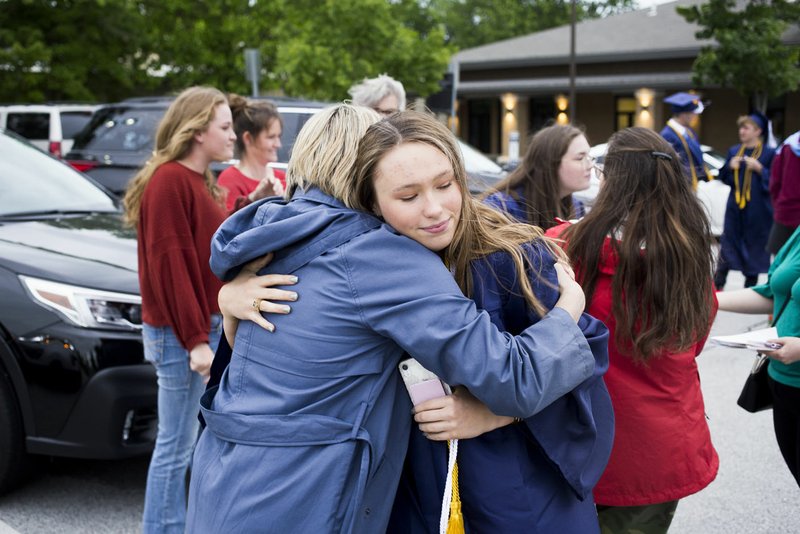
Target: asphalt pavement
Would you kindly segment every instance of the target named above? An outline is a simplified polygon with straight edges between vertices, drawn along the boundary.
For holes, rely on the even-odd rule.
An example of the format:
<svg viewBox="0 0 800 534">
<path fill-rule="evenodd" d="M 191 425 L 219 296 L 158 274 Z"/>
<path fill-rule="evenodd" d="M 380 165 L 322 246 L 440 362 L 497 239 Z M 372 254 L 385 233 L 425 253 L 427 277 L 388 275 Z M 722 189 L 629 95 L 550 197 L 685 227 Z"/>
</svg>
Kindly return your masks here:
<svg viewBox="0 0 800 534">
<path fill-rule="evenodd" d="M 717 479 L 706 489 L 680 501 L 670 534 L 767 534 L 800 533 L 800 491 L 783 463 L 773 434 L 770 410 L 751 415 L 734 404 L 754 358 L 751 351 L 708 346 L 699 359 L 700 373 L 712 437 L 720 457 L 720 469 Z M 139 532 L 148 457 L 122 461 L 99 461 L 56 459 L 44 462 L 39 473 L 27 484 L 13 493 L 0 498 L 0 534 L 98 534 Z M 766 316 L 751 316 L 719 312 L 711 335 L 731 334 L 766 326 Z M 731 272 L 729 288 L 741 287 L 742 279 Z"/>
</svg>

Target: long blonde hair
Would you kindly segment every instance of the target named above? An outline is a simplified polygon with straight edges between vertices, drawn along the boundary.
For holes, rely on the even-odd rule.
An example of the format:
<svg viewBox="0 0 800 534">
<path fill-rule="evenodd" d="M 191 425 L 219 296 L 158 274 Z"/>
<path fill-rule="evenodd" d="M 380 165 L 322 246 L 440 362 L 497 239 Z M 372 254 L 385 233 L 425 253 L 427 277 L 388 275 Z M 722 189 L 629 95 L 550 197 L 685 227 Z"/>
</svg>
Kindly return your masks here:
<svg viewBox="0 0 800 534">
<path fill-rule="evenodd" d="M 130 226 L 136 226 L 139 220 L 142 198 L 146 187 L 158 167 L 167 162 L 180 160 L 189 154 L 194 144 L 194 134 L 205 131 L 213 119 L 216 107 L 221 104 L 227 104 L 227 99 L 222 92 L 214 88 L 197 86 L 189 88 L 181 92 L 168 108 L 157 129 L 155 148 L 152 156 L 130 182 L 123 200 L 125 211 L 125 222 Z M 220 201 L 224 196 L 224 192 L 216 184 L 216 180 L 210 169 L 205 169 L 205 182 L 209 192 L 215 200 Z"/>
<path fill-rule="evenodd" d="M 403 143 L 423 143 L 434 147 L 448 158 L 461 191 L 462 199 L 461 217 L 450 245 L 441 253 L 446 264 L 454 271 L 456 280 L 465 295 L 472 296 L 473 284 L 470 267 L 472 261 L 501 250 L 510 255 L 514 263 L 525 300 L 536 313 L 543 316 L 547 311 L 533 291 L 528 274 L 533 269 L 522 246 L 536 240 L 558 259 L 565 259 L 564 254 L 553 241 L 545 237 L 540 227 L 513 222 L 509 217 L 472 198 L 469 194 L 466 172 L 460 150 L 451 132 L 430 115 L 413 111 L 405 111 L 393 115 L 369 127 L 360 142 L 355 174 L 355 185 L 348 196 L 347 206 L 372 212 L 376 203 L 374 188 L 374 178 L 378 163 L 389 151 Z"/>
</svg>

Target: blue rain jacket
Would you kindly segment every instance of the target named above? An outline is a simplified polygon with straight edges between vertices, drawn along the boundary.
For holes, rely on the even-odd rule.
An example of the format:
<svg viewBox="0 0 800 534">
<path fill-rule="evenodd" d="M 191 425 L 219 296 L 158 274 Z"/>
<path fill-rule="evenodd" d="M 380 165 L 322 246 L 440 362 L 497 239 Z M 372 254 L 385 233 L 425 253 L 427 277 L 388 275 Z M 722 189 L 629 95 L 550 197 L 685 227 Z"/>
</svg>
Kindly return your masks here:
<svg viewBox="0 0 800 534">
<path fill-rule="evenodd" d="M 298 191 L 289 203 L 274 199 L 249 206 L 225 221 L 212 240 L 211 270 L 228 280 L 248 261 L 274 250 L 277 258 L 262 272 L 297 274 L 299 299 L 288 316 L 270 316 L 277 330 L 273 334 L 248 321 L 239 324 L 231 360 L 217 388 L 207 392 L 200 404 L 207 426 L 200 437 L 194 455 L 186 532 L 340 532 L 379 533 L 386 529 L 406 450 L 412 418 L 410 402 L 396 367 L 406 351 L 449 383 L 464 385 L 496 413 L 525 418 L 536 413 L 594 374 L 594 358 L 583 333 L 564 310 L 556 309 L 518 336 L 501 333 L 459 288 L 437 255 L 366 213 L 351 210 L 313 187 L 307 192 Z"/>
<path fill-rule="evenodd" d="M 502 532 L 562 533 L 587 534 L 599 532 L 597 515 L 591 492 L 607 464 L 613 441 L 614 419 L 609 395 L 602 378 L 608 367 L 608 331 L 602 322 L 584 313 L 579 324 L 594 353 L 595 360 L 593 376 L 522 424 L 509 425 L 472 439 L 458 441 L 459 487 L 467 533 Z M 404 470 L 389 527 L 390 534 L 438 533 L 440 511 L 447 473 L 447 447 L 445 443 L 429 441 L 414 424 Z M 498 328 L 514 334 L 541 320 L 523 299 L 515 266 L 509 255 L 499 252 L 473 263 L 474 299 L 479 308 L 487 311 Z M 547 309 L 551 309 L 559 297 L 553 256 L 543 247 L 529 244 L 527 251 L 534 270 L 541 277 L 530 277 L 534 292 Z"/>
</svg>

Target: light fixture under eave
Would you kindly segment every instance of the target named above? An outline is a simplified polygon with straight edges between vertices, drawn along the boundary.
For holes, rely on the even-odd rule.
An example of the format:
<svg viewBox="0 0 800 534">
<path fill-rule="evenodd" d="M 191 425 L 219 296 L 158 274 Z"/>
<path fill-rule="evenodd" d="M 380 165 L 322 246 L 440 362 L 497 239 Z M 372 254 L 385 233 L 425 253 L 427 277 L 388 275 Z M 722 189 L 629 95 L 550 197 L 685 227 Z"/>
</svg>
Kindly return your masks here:
<svg viewBox="0 0 800 534">
<path fill-rule="evenodd" d="M 511 93 L 505 93 L 501 98 L 503 107 L 506 113 L 513 113 L 516 108 L 517 104 L 517 96 Z"/>
<path fill-rule="evenodd" d="M 556 107 L 559 112 L 564 112 L 568 109 L 569 101 L 568 96 L 561 94 L 555 95 L 555 101 Z"/>
</svg>

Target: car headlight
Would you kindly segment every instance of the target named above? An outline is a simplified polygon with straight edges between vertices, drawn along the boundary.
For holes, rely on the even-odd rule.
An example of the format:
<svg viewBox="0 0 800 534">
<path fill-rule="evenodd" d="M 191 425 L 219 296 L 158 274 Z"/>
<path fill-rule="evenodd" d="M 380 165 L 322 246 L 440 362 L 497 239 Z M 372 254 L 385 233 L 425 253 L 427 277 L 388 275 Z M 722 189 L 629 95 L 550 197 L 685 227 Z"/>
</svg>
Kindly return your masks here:
<svg viewBox="0 0 800 534">
<path fill-rule="evenodd" d="M 140 295 L 112 292 L 76 286 L 19 275 L 19 278 L 33 299 L 42 306 L 57 313 L 69 322 L 81 327 L 126 330 L 140 330 L 142 326 L 141 299 Z"/>
</svg>

